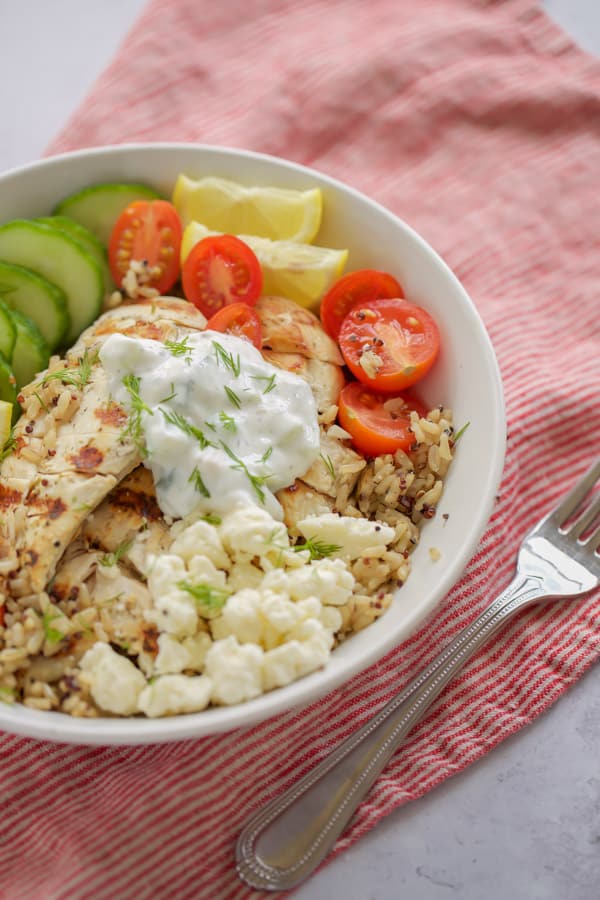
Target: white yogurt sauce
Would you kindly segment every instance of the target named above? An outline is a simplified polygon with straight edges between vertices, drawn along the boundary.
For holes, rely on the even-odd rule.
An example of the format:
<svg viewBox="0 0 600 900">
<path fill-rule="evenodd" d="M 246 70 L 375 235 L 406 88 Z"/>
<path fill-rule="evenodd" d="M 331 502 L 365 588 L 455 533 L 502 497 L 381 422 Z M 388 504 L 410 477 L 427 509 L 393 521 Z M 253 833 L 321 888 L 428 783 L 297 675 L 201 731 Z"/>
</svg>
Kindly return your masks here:
<svg viewBox="0 0 600 900">
<path fill-rule="evenodd" d="M 130 425 L 146 449 L 145 464 L 154 474 L 158 504 L 164 513 L 177 519 L 195 511 L 222 514 L 251 503 L 264 506 L 273 516 L 282 519 L 282 510 L 273 493 L 308 471 L 320 451 L 316 405 L 309 385 L 300 377 L 271 366 L 248 340 L 207 330 L 187 335 L 182 342 L 166 346 L 156 341 L 115 334 L 106 339 L 99 356 L 108 376 L 110 393 L 130 414 Z M 137 406 L 139 427 L 135 428 Z"/>
</svg>

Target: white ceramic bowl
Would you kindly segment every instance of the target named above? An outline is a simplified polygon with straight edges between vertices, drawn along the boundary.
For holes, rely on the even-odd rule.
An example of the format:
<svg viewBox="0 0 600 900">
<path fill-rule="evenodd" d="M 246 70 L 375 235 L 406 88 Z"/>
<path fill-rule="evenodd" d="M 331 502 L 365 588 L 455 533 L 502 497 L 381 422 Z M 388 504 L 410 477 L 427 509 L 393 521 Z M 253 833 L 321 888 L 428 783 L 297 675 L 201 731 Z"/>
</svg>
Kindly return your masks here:
<svg viewBox="0 0 600 900">
<path fill-rule="evenodd" d="M 326 669 L 244 704 L 160 720 L 107 718 L 86 720 L 14 706 L 0 705 L 0 729 L 42 739 L 93 744 L 140 744 L 198 737 L 253 724 L 290 708 L 306 706 L 370 665 L 415 631 L 459 577 L 474 551 L 490 515 L 503 467 L 506 431 L 501 379 L 492 346 L 473 303 L 448 267 L 424 240 L 395 215 L 348 186 L 308 168 L 287 161 L 250 152 L 201 145 L 155 144 L 107 147 L 58 156 L 0 175 L 0 220 L 48 215 L 57 201 L 73 192 L 97 182 L 146 182 L 169 196 L 177 175 L 183 171 L 190 176 L 217 175 L 246 183 L 305 189 L 319 185 L 324 196 L 324 217 L 317 243 L 351 250 L 346 271 L 364 267 L 388 270 L 402 283 L 408 298 L 428 309 L 439 323 L 443 348 L 437 364 L 419 388 L 426 402 L 452 406 L 457 424 L 470 423 L 448 475 L 439 515 L 425 525 L 421 541 L 412 558 L 412 572 L 386 615 L 336 649 Z M 428 551 L 433 545 L 441 551 L 441 559 L 433 564 Z M 440 513 L 450 513 L 446 524 Z"/>
</svg>

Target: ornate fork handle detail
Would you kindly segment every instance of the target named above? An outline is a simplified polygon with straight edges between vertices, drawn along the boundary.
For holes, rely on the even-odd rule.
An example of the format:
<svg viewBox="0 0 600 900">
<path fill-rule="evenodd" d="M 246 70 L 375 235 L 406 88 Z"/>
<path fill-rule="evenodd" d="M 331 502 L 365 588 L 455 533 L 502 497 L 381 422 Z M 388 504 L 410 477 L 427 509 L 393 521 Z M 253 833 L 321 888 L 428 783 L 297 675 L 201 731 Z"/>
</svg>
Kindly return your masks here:
<svg viewBox="0 0 600 900">
<path fill-rule="evenodd" d="M 511 583 L 475 621 L 460 632 L 429 665 L 422 670 L 410 685 L 393 698 L 371 719 L 344 741 L 318 765 L 290 788 L 270 802 L 249 819 L 239 838 L 236 851 L 238 873 L 249 885 L 264 890 L 287 890 L 305 879 L 327 855 L 398 746 L 449 682 L 471 657 L 505 620 L 520 608 L 548 595 L 541 578 L 534 575 L 518 574 Z"/>
</svg>

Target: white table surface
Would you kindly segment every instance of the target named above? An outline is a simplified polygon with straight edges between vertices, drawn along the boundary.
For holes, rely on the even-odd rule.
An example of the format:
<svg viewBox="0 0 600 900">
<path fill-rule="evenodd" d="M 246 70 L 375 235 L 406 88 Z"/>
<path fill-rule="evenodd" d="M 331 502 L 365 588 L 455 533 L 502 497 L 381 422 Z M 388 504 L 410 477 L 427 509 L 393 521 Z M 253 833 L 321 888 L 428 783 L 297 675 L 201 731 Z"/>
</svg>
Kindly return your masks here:
<svg viewBox="0 0 600 900">
<path fill-rule="evenodd" d="M 415 802 L 396 811 L 306 883 L 295 893 L 299 900 L 443 900 L 451 896 L 467 900 L 598 900 L 600 893 L 600 667 L 596 666 L 544 715 L 475 764 Z M 144 5 L 144 0 L 0 0 L 2 47 L 0 55 L 0 94 L 3 125 L 0 140 L 0 172 L 38 158 L 92 85 Z M 600 55 L 600 0 L 544 0 L 547 10 L 584 48 Z"/>
</svg>

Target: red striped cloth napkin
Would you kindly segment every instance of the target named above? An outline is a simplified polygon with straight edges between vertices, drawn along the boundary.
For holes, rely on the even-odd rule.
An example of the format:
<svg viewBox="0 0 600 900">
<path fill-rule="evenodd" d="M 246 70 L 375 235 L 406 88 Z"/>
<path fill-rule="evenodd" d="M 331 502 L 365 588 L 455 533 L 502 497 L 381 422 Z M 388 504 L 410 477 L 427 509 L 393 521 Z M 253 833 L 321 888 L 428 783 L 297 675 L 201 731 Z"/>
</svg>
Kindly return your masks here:
<svg viewBox="0 0 600 900">
<path fill-rule="evenodd" d="M 482 314 L 497 351 L 505 385 L 509 424 L 507 464 L 494 516 L 464 577 L 417 634 L 351 683 L 303 711 L 286 714 L 245 731 L 200 740 L 146 748 L 93 748 L 46 745 L 6 735 L 1 740 L 0 892 L 4 898 L 237 898 L 253 896 L 236 878 L 233 863 L 234 840 L 249 811 L 292 782 L 387 699 L 509 581 L 520 536 L 585 468 L 600 444 L 598 303 L 600 292 L 600 63 L 577 50 L 531 0 L 432 0 L 425 4 L 353 0 L 153 0 L 84 104 L 51 147 L 52 152 L 105 143 L 144 140 L 190 140 L 244 147 L 296 159 L 350 183 L 395 211 L 426 237 L 458 273 Z M 556 605 L 524 613 L 475 658 L 398 753 L 338 845 L 339 852 L 397 806 L 420 795 L 482 755 L 551 704 L 597 657 L 600 650 L 600 597 L 596 594 L 566 607 Z"/>
</svg>

